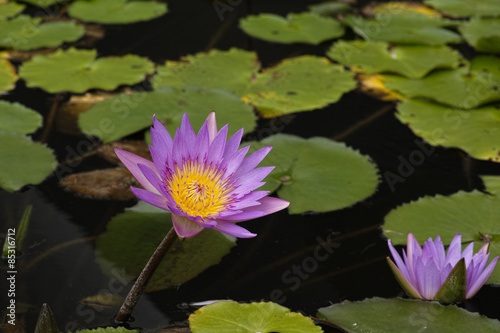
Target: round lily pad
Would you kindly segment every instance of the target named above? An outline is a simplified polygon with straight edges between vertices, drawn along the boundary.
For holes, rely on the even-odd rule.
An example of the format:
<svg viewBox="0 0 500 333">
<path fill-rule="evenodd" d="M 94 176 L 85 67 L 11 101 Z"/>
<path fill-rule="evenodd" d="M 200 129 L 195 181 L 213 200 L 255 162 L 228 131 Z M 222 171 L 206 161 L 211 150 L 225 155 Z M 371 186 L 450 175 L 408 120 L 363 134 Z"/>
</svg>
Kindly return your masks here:
<svg viewBox="0 0 500 333">
<path fill-rule="evenodd" d="M 463 35 L 465 40 L 479 52 L 494 53 L 500 53 L 500 18 L 480 18 L 474 17 L 460 25 L 459 30 Z"/>
<path fill-rule="evenodd" d="M 357 40 L 353 41 L 345 41 L 341 40 L 334 44 L 327 53 L 328 57 L 350 67 L 353 71 L 371 74 L 380 73 L 395 73 L 411 78 L 421 78 L 436 68 L 454 68 L 458 67 L 461 57 L 458 52 L 446 46 L 396 46 L 392 47 L 387 43 L 381 42 Z"/>
<path fill-rule="evenodd" d="M 6 101 L 0 101 L 0 131 L 13 132 L 20 134 L 27 134 L 33 132 L 42 125 L 42 116 L 37 112 L 18 103 L 10 103 Z"/>
<path fill-rule="evenodd" d="M 11 90 L 15 87 L 15 83 L 18 79 L 15 68 L 9 61 L 4 59 L 0 59 L 0 93 L 5 92 Z"/>
<path fill-rule="evenodd" d="M 385 299 L 376 297 L 362 301 L 352 302 L 347 301 L 327 307 L 319 309 L 318 317 L 326 319 L 341 327 L 345 332 L 354 333 L 416 332 L 437 333 L 448 333 L 471 332 L 491 333 L 500 331 L 500 322 L 480 315 L 480 314 L 467 311 L 454 305 L 442 305 L 437 302 L 425 302 L 420 300 L 404 299 L 397 298 L 393 299 Z"/>
<path fill-rule="evenodd" d="M 471 109 L 490 102 L 500 101 L 500 59 L 492 56 L 478 56 L 470 62 L 469 66 L 459 68 L 451 70 L 441 70 L 435 71 L 423 78 L 419 79 L 408 79 L 400 76 L 388 75 L 384 75 L 384 81 L 387 88 L 397 91 L 406 96 L 411 98 L 418 97 L 427 98 L 448 105 L 457 107 L 463 109 Z"/>
<path fill-rule="evenodd" d="M 324 331 L 318 326 L 314 325 L 312 319 L 304 316 L 300 313 L 292 312 L 289 309 L 272 302 L 266 302 L 242 304 L 234 301 L 218 301 L 218 302 L 205 306 L 196 311 L 189 318 L 189 324 L 190 328 L 193 333 L 254 333 L 258 332 L 265 333 L 271 333 L 275 332 L 286 333 L 320 333 Z"/>
<path fill-rule="evenodd" d="M 444 244 L 449 244 L 455 235 L 459 233 L 462 235 L 462 243 L 466 244 L 474 240 L 476 252 L 486 241 L 490 241 L 490 247 L 491 257 L 500 256 L 500 226 L 497 221 L 500 213 L 500 197 L 496 194 L 492 195 L 477 191 L 465 192 L 461 191 L 450 196 L 427 196 L 413 202 L 401 206 L 391 211 L 385 218 L 385 222 L 382 228 L 385 236 L 391 239 L 393 244 L 406 244 L 407 233 L 412 232 L 421 243 L 429 238 L 434 238 L 439 235 Z M 497 267 L 486 283 L 500 283 L 500 269 Z"/>
<path fill-rule="evenodd" d="M 229 91 L 215 89 L 209 90 L 197 87 L 187 87 L 183 89 L 178 89 L 170 87 L 164 87 L 155 91 L 132 94 L 121 94 L 96 104 L 90 109 L 79 116 L 79 125 L 84 133 L 99 137 L 105 142 L 110 142 L 141 130 L 153 125 L 153 114 L 158 119 L 163 122 L 170 133 L 175 133 L 176 128 L 180 126 L 183 114 L 187 113 L 194 128 L 200 128 L 211 110 L 215 110 L 219 127 L 226 124 L 230 124 L 229 130 L 231 134 L 243 127 L 247 133 L 255 128 L 257 119 L 251 107 Z"/>
<path fill-rule="evenodd" d="M 67 50 L 61 49 L 49 55 L 35 55 L 31 60 L 24 63 L 19 70 L 19 74 L 26 82 L 28 87 L 40 87 L 51 93 L 66 91 L 81 93 L 89 89 L 95 89 L 112 90 L 123 84 L 133 84 L 142 81 L 147 74 L 151 74 L 154 70 L 154 64 L 148 60 L 134 55 L 128 55 L 121 57 L 96 58 L 97 50 L 79 50 L 71 48 Z"/>
<path fill-rule="evenodd" d="M 66 22 L 55 22 L 41 23 L 42 18 L 35 18 L 25 15 L 21 15 L 9 20 L 0 20 L 0 47 L 23 51 L 32 50 L 40 48 L 56 47 L 66 42 L 72 42 L 77 40 L 82 37 L 85 31 L 84 27 L 72 21 Z"/>
<path fill-rule="evenodd" d="M 25 5 L 21 4 L 12 1 L 10 2 L 0 3 L 0 20 L 4 20 L 6 19 L 17 15 L 23 11 L 25 7 Z"/>
<path fill-rule="evenodd" d="M 125 275 L 131 279 L 137 277 L 155 250 L 172 226 L 170 213 L 141 201 L 137 206 L 127 210 L 123 213 L 114 217 L 107 225 L 107 231 L 100 235 L 96 242 L 96 260 L 105 274 L 113 276 L 113 271 L 118 267 L 125 270 Z M 185 239 L 181 241 L 177 239 L 169 250 L 156 271 L 147 285 L 146 291 L 155 291 L 177 286 L 195 277 L 209 267 L 219 263 L 222 257 L 227 254 L 235 244 L 235 238 L 211 229 L 205 229 L 195 237 Z"/>
<path fill-rule="evenodd" d="M 51 149 L 42 144 L 34 142 L 28 137 L 15 133 L 9 133 L 0 131 L 0 156 L 3 156 L 0 160 L 0 187 L 11 192 L 19 189 L 25 185 L 30 184 L 37 184 L 43 181 L 55 168 L 57 163 Z"/>
<path fill-rule="evenodd" d="M 291 135 L 278 134 L 257 142 L 251 142 L 251 149 L 256 150 L 265 146 L 274 146 L 262 164 L 266 165 L 275 166 L 275 168 L 266 179 L 266 183 L 261 189 L 277 192 L 280 197 L 291 202 L 289 209 L 290 213 L 295 214 L 311 211 L 323 212 L 335 210 L 351 206 L 357 202 L 365 199 L 374 193 L 379 181 L 376 166 L 365 156 L 341 143 L 325 138 L 317 137 L 306 139 Z"/>
<path fill-rule="evenodd" d="M 68 7 L 68 14 L 73 17 L 86 22 L 94 22 L 108 24 L 123 24 L 150 20 L 161 16 L 167 12 L 167 4 L 154 1 L 141 1 L 119 0 L 92 0 L 88 1 L 75 1 Z"/>
<path fill-rule="evenodd" d="M 462 17 L 477 16 L 500 16 L 500 3 L 496 0 L 424 0 L 424 3 L 437 9 L 444 13 L 451 15 Z"/>
<path fill-rule="evenodd" d="M 301 43 L 318 44 L 324 41 L 342 36 L 345 32 L 343 26 L 333 18 L 325 17 L 311 12 L 297 13 L 289 13 L 286 18 L 273 14 L 265 13 L 255 16 L 249 16 L 240 20 L 240 28 L 253 37 L 259 38 L 268 41 L 284 43 Z"/>
<path fill-rule="evenodd" d="M 459 148 L 465 151 L 473 157 L 478 159 L 500 161 L 500 109 L 496 106 L 486 106 L 473 110 L 462 110 L 451 107 L 425 101 L 415 100 L 408 100 L 398 105 L 398 111 L 397 116 L 400 121 L 408 125 L 416 135 L 420 136 L 432 145 Z"/>
</svg>

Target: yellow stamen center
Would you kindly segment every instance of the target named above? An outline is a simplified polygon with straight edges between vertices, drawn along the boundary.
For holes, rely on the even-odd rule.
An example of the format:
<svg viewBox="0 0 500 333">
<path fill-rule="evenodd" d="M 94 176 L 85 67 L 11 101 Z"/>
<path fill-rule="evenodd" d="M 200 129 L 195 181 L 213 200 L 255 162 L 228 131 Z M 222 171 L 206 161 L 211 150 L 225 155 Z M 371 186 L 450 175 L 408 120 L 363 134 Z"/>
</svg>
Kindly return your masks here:
<svg viewBox="0 0 500 333">
<path fill-rule="evenodd" d="M 229 193 L 234 189 L 230 185 L 227 179 L 222 179 L 222 172 L 215 167 L 209 165 L 201 164 L 196 161 L 187 160 L 182 166 L 176 166 L 171 175 L 166 181 L 166 188 L 177 204 L 178 209 L 193 217 L 214 218 L 222 211 L 226 210 L 226 205 L 231 203 L 232 199 Z"/>
</svg>

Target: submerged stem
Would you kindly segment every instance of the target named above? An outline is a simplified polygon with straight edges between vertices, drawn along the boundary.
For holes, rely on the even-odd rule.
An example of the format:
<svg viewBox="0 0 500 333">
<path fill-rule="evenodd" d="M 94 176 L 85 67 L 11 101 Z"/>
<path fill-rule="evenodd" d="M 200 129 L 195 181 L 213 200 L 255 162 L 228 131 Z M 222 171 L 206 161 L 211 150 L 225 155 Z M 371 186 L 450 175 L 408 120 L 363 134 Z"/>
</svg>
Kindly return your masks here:
<svg viewBox="0 0 500 333">
<path fill-rule="evenodd" d="M 177 237 L 174 227 L 172 227 L 157 248 L 145 266 L 132 287 L 122 305 L 115 319 L 116 322 L 121 323 L 128 321 L 134 308 L 145 289 L 146 286 L 159 265 L 161 261 Z"/>
</svg>

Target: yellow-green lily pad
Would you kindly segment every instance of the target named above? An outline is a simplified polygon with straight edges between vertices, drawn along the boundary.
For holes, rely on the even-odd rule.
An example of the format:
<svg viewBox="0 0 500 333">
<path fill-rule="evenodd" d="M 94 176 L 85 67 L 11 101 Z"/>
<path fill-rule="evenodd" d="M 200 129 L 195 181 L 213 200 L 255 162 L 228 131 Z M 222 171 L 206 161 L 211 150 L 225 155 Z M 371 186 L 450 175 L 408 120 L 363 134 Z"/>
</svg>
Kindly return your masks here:
<svg viewBox="0 0 500 333">
<path fill-rule="evenodd" d="M 437 9 L 444 13 L 460 17 L 479 16 L 487 17 L 488 16 L 500 16 L 500 2 L 496 0 L 424 0 L 424 3 Z"/>
<path fill-rule="evenodd" d="M 0 59 L 0 95 L 2 92 L 6 92 L 10 90 L 14 89 L 16 81 L 18 80 L 18 78 L 15 67 L 7 60 L 3 59 Z"/>
<path fill-rule="evenodd" d="M 25 7 L 25 5 L 17 3 L 13 1 L 12 1 L 4 3 L 0 3 L 0 20 L 4 20 L 6 19 L 17 15 L 23 11 Z"/>
<path fill-rule="evenodd" d="M 465 40 L 479 52 L 494 53 L 500 53 L 500 18 L 481 18 L 473 17 L 468 21 L 459 26 L 459 30 L 463 35 Z"/>
<path fill-rule="evenodd" d="M 42 116 L 37 112 L 18 103 L 10 103 L 6 101 L 0 101 L 0 131 L 11 132 L 22 134 L 27 134 L 33 132 L 42 125 Z"/>
<path fill-rule="evenodd" d="M 306 139 L 291 135 L 283 134 L 278 134 L 257 142 L 251 142 L 251 150 L 256 150 L 265 146 L 274 146 L 262 164 L 275 166 L 274 170 L 265 179 L 266 183 L 262 188 L 263 190 L 276 191 L 280 198 L 290 201 L 289 212 L 295 214 L 311 211 L 326 212 L 348 207 L 372 195 L 376 190 L 379 180 L 376 166 L 365 156 L 341 143 L 325 138 L 317 137 Z"/>
<path fill-rule="evenodd" d="M 334 44 L 327 53 L 328 57 L 350 67 L 355 71 L 369 74 L 384 73 L 393 73 L 400 74 L 409 78 L 421 78 L 436 68 L 454 68 L 458 67 L 461 57 L 458 52 L 446 46 L 397 46 L 391 47 L 387 42 L 365 41 L 361 40 L 349 41 L 345 41 L 341 40 Z"/>
<path fill-rule="evenodd" d="M 96 58 L 97 50 L 79 50 L 71 48 L 67 50 L 61 49 L 49 55 L 35 55 L 31 60 L 24 63 L 19 70 L 19 75 L 25 80 L 28 87 L 40 87 L 51 93 L 67 91 L 81 93 L 91 89 L 113 90 L 120 85 L 137 83 L 143 80 L 147 74 L 151 74 L 154 70 L 154 64 L 148 60 L 134 55 L 127 55 L 120 57 Z"/>
<path fill-rule="evenodd" d="M 83 21 L 110 24 L 123 24 L 150 20 L 163 15 L 167 12 L 167 4 L 154 1 L 141 1 L 119 0 L 95 0 L 83 1 L 79 0 L 72 3 L 68 9 L 68 14 L 73 17 Z"/>
<path fill-rule="evenodd" d="M 267 13 L 263 13 L 255 16 L 251 15 L 240 20 L 240 28 L 253 37 L 259 38 L 267 41 L 283 43 L 301 43 L 318 44 L 324 41 L 340 37 L 345 33 L 344 28 L 337 20 L 310 12 L 305 12 L 301 13 L 291 13 L 285 18 L 278 15 Z"/>
</svg>

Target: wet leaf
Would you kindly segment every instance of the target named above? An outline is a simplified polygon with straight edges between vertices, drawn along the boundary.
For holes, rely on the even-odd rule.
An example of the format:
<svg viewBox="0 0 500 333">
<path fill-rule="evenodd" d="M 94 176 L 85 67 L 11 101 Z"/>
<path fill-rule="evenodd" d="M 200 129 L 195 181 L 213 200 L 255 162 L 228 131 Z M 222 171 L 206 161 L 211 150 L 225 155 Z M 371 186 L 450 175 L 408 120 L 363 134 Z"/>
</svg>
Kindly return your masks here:
<svg viewBox="0 0 500 333">
<path fill-rule="evenodd" d="M 100 156 L 109 162 L 115 164 L 122 164 L 116 155 L 114 151 L 114 147 L 122 149 L 149 160 L 152 160 L 150 153 L 149 148 L 145 141 L 131 140 L 132 141 L 119 141 L 113 142 L 109 144 L 102 145 L 97 148 L 97 152 L 99 156 Z"/>
<path fill-rule="evenodd" d="M 444 244 L 449 244 L 455 235 L 459 233 L 462 235 L 462 244 L 466 245 L 473 240 L 476 253 L 486 240 L 491 240 L 489 251 L 491 252 L 490 259 L 500 255 L 500 227 L 498 223 L 498 217 L 500 213 L 500 196 L 487 194 L 478 191 L 468 192 L 461 191 L 449 196 L 426 196 L 415 201 L 398 207 L 390 212 L 385 218 L 383 229 L 384 235 L 392 240 L 392 244 L 406 244 L 407 233 L 412 232 L 419 241 L 440 236 Z M 497 266 L 486 283 L 500 283 L 500 270 Z"/>
<path fill-rule="evenodd" d="M 290 213 L 295 214 L 311 211 L 324 212 L 348 207 L 368 197 L 374 193 L 379 182 L 376 166 L 365 156 L 341 143 L 319 137 L 304 139 L 293 135 L 277 134 L 261 141 L 251 143 L 252 151 L 271 144 L 273 148 L 262 164 L 275 166 L 275 168 L 266 179 L 266 184 L 260 189 L 272 191 L 277 191 L 279 197 L 291 202 L 289 209 Z"/>
<path fill-rule="evenodd" d="M 483 18 L 481 19 L 474 17 L 460 25 L 459 30 L 467 42 L 477 50 L 475 51 L 490 53 L 500 53 L 500 18 Z"/>
<path fill-rule="evenodd" d="M 447 106 L 430 102 L 415 100 L 409 100 L 398 105 L 398 112 L 396 115 L 400 121 L 408 125 L 416 135 L 421 136 L 425 140 L 432 145 L 439 146 L 458 148 L 462 149 L 473 157 L 478 159 L 500 161 L 500 108 L 497 106 L 486 106 L 472 110 L 462 110 Z"/>
<path fill-rule="evenodd" d="M 113 294 L 108 292 L 106 293 L 99 294 L 92 296 L 86 297 L 79 302 L 87 306 L 100 312 L 106 309 L 114 309 L 120 307 L 124 300 L 124 297 L 117 294 Z"/>
<path fill-rule="evenodd" d="M 148 60 L 134 55 L 126 55 L 122 57 L 105 57 L 96 59 L 97 50 L 79 50 L 71 48 L 67 50 L 60 50 L 47 56 L 41 55 L 34 56 L 32 60 L 25 62 L 19 69 L 20 76 L 25 79 L 28 87 L 40 87 L 51 93 L 67 91 L 81 93 L 91 89 L 113 90 L 120 85 L 137 83 L 143 80 L 147 74 L 151 74 L 154 70 L 154 64 Z"/>
<path fill-rule="evenodd" d="M 288 14 L 286 18 L 274 14 L 264 13 L 257 15 L 248 16 L 240 20 L 240 28 L 248 34 L 253 37 L 259 38 L 267 41 L 283 43 L 307 43 L 316 45 L 324 41 L 342 36 L 345 32 L 343 26 L 335 19 L 322 16 L 309 12 L 297 13 L 299 14 L 292 13 Z"/>
<path fill-rule="evenodd" d="M 424 0 L 424 3 L 437 9 L 444 13 L 460 17 L 479 16 L 500 16 L 500 3 L 496 0 Z"/>
<path fill-rule="evenodd" d="M 173 134 L 180 124 L 184 113 L 188 113 L 190 121 L 194 128 L 200 128 L 211 110 L 215 110 L 217 114 L 217 121 L 219 125 L 230 123 L 229 130 L 231 134 L 243 127 L 247 133 L 256 127 L 256 118 L 251 107 L 241 101 L 238 97 L 227 91 L 215 89 L 211 90 L 195 87 L 187 87 L 183 89 L 177 89 L 170 87 L 164 87 L 155 91 L 132 94 L 121 94 L 96 104 L 89 110 L 81 115 L 79 119 L 79 125 L 84 133 L 97 136 L 105 142 L 110 142 L 144 129 L 152 125 L 153 121 L 153 115 L 156 114 L 157 119 L 164 122 L 169 132 Z"/>
<path fill-rule="evenodd" d="M 286 308 L 275 303 L 269 302 L 251 303 L 243 304 L 232 301 L 218 301 L 218 302 L 202 307 L 189 317 L 190 328 L 193 333 L 253 333 L 257 332 L 268 333 L 276 332 L 285 333 L 319 333 L 324 331 L 320 327 L 315 325 L 311 319 L 299 313 L 293 312 Z"/>
<path fill-rule="evenodd" d="M 0 21 L 0 47 L 8 48 L 23 51 L 44 48 L 56 47 L 66 42 L 72 42 L 77 40 L 83 36 L 85 30 L 83 26 L 77 25 L 74 21 L 64 22 L 57 22 L 41 23 L 41 18 L 35 18 L 25 15 L 20 15 L 9 20 Z"/>
<path fill-rule="evenodd" d="M 8 50 L 0 52 L 0 58 L 13 61 L 14 62 L 24 62 L 31 59 L 34 55 L 41 54 L 45 55 L 53 53 L 58 49 L 54 48 L 45 48 L 43 49 L 39 49 L 32 51 L 24 51 Z"/>
<path fill-rule="evenodd" d="M 354 71 L 370 74 L 383 73 L 395 73 L 411 78 L 421 78 L 436 68 L 454 68 L 458 67 L 461 56 L 457 51 L 445 46 L 400 46 L 390 47 L 389 43 L 381 42 L 357 40 L 353 41 L 345 41 L 341 40 L 333 45 L 327 53 L 328 57 L 350 67 Z"/>
<path fill-rule="evenodd" d="M 483 333 L 498 332 L 500 328 L 500 322 L 460 308 L 454 305 L 445 306 L 435 302 L 426 302 L 419 300 L 402 299 L 398 298 L 386 299 L 376 297 L 361 301 L 351 302 L 347 301 L 327 307 L 319 309 L 318 317 L 327 319 L 339 326 L 348 333 L 363 333 L 410 332 L 449 333 L 470 332 L 477 331 Z"/>
<path fill-rule="evenodd" d="M 135 196 L 130 190 L 130 186 L 140 187 L 140 185 L 126 168 L 122 167 L 115 167 L 117 168 L 112 168 L 96 170 L 71 174 L 60 180 L 60 185 L 83 196 L 102 199 L 129 200 L 135 198 Z"/>
<path fill-rule="evenodd" d="M 140 331 L 139 329 L 129 330 L 123 327 L 108 327 L 104 328 L 100 327 L 101 328 L 91 329 L 86 329 L 73 332 L 76 333 L 139 333 Z"/>
<path fill-rule="evenodd" d="M 327 2 L 324 2 L 308 6 L 308 8 L 310 12 L 318 15 L 327 16 L 331 16 L 335 14 L 342 13 L 350 10 L 351 8 L 349 4 L 348 3 L 329 1 L 325 1 Z"/>
<path fill-rule="evenodd" d="M 384 83 L 384 76 L 376 74 L 372 75 L 360 73 L 356 75 L 356 79 L 358 80 L 359 84 L 359 89 L 364 93 L 377 99 L 384 101 L 391 101 L 404 100 L 404 96 L 394 91 L 387 88 Z"/>
<path fill-rule="evenodd" d="M 417 2 L 409 2 L 404 1 L 400 2 L 373 3 L 363 8 L 363 13 L 369 16 L 380 15 L 390 15 L 411 14 L 413 13 L 422 14 L 432 18 L 442 17 L 441 13 L 429 7 Z"/>
<path fill-rule="evenodd" d="M 12 133 L 8 133 L 0 131 L 0 156 L 3 156 L 0 160 L 0 187 L 10 192 L 17 190 L 28 184 L 37 184 L 43 181 L 55 168 L 57 164 L 51 149 L 42 144 L 33 142 L 30 138 L 19 134 Z"/>
<path fill-rule="evenodd" d="M 94 22 L 108 24 L 123 24 L 150 20 L 163 15 L 167 12 L 167 4 L 154 1 L 140 1 L 118 0 L 91 0 L 89 1 L 76 1 L 71 4 L 68 9 L 68 14 L 73 17 L 83 21 Z"/>
<path fill-rule="evenodd" d="M 0 3 L 0 20 L 4 20 L 8 18 L 13 17 L 17 15 L 23 11 L 25 7 L 25 5 L 21 4 L 11 1 L 12 2 Z"/>
<path fill-rule="evenodd" d="M 16 102 L 12 103 L 5 101 L 0 101 L 0 131 L 11 132 L 22 134 L 32 133 L 42 125 L 42 117 L 39 113 Z"/>
<path fill-rule="evenodd" d="M 384 80 L 386 87 L 390 89 L 395 90 L 410 98 L 419 97 L 427 98 L 447 105 L 465 109 L 471 109 L 491 102 L 500 101 L 500 59 L 492 56 L 477 56 L 471 61 L 469 66 L 459 68 L 452 70 L 441 70 L 433 72 L 421 79 L 408 79 L 403 77 L 391 75 L 385 75 Z"/>
<path fill-rule="evenodd" d="M 15 83 L 18 79 L 15 68 L 9 61 L 2 59 L 0 59 L 0 95 L 2 92 L 6 92 L 15 88 Z"/>
<path fill-rule="evenodd" d="M 137 206 L 114 217 L 107 226 L 107 231 L 100 235 L 96 242 L 96 259 L 104 273 L 112 275 L 113 269 L 117 267 L 123 268 L 128 276 L 132 279 L 138 275 L 156 248 L 172 226 L 170 213 L 141 202 Z M 154 291 L 178 286 L 197 276 L 209 267 L 219 263 L 222 257 L 226 255 L 235 244 L 235 238 L 211 229 L 205 229 L 198 235 L 181 241 L 177 239 L 164 258 L 147 286 L 145 291 Z"/>
</svg>

